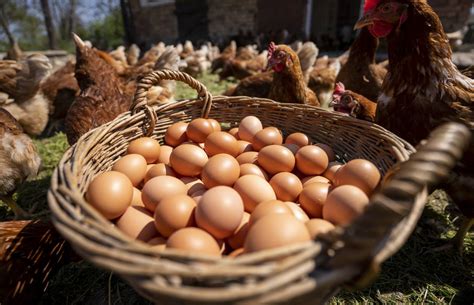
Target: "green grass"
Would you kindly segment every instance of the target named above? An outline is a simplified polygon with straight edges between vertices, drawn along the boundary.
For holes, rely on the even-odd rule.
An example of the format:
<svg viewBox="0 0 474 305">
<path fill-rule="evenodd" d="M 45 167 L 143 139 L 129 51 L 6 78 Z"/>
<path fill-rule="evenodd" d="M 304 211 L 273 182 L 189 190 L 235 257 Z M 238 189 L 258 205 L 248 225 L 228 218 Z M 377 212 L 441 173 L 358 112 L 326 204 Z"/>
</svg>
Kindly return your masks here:
<svg viewBox="0 0 474 305">
<path fill-rule="evenodd" d="M 451 204 L 443 191 L 437 191 L 429 197 L 428 203 L 415 231 L 402 249 L 395 255 L 383 264 L 381 274 L 373 284 L 364 290 L 358 291 L 343 290 L 340 294 L 331 300 L 332 304 L 474 304 L 474 241 L 472 233 L 465 241 L 464 257 L 460 257 L 453 249 L 433 251 L 447 243 L 454 235 L 460 221 L 457 209 Z M 120 277 L 99 269 L 86 262 L 71 264 L 61 269 L 53 279 L 48 290 L 39 303 L 56 305 L 77 304 L 151 304 L 142 298 L 126 283 Z M 35 205 L 37 206 L 33 218 L 49 216 L 46 200 L 46 193 L 49 186 L 50 177 L 57 163 L 68 146 L 64 134 L 58 134 L 53 137 L 35 140 L 43 161 L 43 167 L 38 177 L 20 187 L 15 197 L 21 207 L 28 209 Z M 215 96 L 224 92 L 231 83 L 227 82 L 218 83 L 216 75 L 204 75 L 199 78 Z M 185 84 L 178 83 L 177 90 L 177 98 L 196 98 L 196 92 Z M 0 202 L 0 220 L 12 219 L 13 214 Z"/>
</svg>

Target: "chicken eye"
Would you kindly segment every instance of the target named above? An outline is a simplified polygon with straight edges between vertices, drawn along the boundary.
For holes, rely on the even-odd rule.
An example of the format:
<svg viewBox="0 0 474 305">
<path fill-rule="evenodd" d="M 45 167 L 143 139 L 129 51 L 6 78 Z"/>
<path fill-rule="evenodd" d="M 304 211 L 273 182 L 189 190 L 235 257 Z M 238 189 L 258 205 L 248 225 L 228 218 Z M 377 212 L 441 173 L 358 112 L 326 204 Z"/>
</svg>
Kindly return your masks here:
<svg viewBox="0 0 474 305">
<path fill-rule="evenodd" d="M 392 7 L 390 3 L 388 3 L 384 5 L 379 9 L 383 12 L 381 13 L 389 13 L 391 11 Z"/>
</svg>

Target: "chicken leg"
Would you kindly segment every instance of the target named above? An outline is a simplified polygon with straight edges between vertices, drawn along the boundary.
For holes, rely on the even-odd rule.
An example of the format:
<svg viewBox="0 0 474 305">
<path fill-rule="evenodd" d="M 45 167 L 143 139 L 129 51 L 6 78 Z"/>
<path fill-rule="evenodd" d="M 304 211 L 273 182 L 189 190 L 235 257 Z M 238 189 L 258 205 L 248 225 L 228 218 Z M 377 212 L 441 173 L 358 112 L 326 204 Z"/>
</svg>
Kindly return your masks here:
<svg viewBox="0 0 474 305">
<path fill-rule="evenodd" d="M 4 202 L 8 205 L 15 215 L 15 219 L 26 218 L 30 216 L 29 213 L 28 213 L 25 211 L 13 200 L 12 195 L 0 195 L 0 200 Z"/>
</svg>

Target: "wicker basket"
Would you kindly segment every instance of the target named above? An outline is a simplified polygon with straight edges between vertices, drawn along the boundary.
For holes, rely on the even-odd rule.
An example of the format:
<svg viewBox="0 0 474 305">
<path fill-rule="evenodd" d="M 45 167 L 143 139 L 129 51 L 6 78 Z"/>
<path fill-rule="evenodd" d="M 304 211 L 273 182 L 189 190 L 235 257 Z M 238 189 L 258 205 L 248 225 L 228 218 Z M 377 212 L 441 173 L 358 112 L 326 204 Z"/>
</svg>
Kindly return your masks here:
<svg viewBox="0 0 474 305">
<path fill-rule="evenodd" d="M 83 196 L 90 181 L 96 174 L 110 169 L 115 160 L 123 155 L 130 141 L 144 135 L 149 135 L 162 142 L 166 128 L 176 121 L 189 121 L 200 116 L 211 117 L 234 126 L 246 115 L 257 115 L 265 126 L 276 126 L 286 134 L 297 131 L 307 133 L 313 142 L 331 144 L 340 162 L 356 158 L 365 158 L 372 161 L 384 175 L 396 162 L 407 160 L 414 149 L 409 144 L 375 124 L 354 119 L 315 107 L 297 104 L 281 104 L 267 99 L 217 96 L 213 98 L 203 85 L 188 75 L 180 72 L 163 70 L 151 73 L 140 82 L 131 111 L 123 114 L 114 120 L 85 134 L 64 155 L 53 175 L 48 198 L 54 224 L 58 230 L 72 245 L 78 254 L 100 267 L 119 274 L 142 295 L 158 304 L 253 304 L 257 303 L 316 304 L 325 301 L 343 285 L 368 282 L 378 270 L 378 266 L 401 247 L 414 228 L 423 209 L 427 193 L 427 187 L 446 174 L 460 156 L 467 137 L 464 129 L 456 125 L 446 126 L 435 134 L 436 140 L 428 143 L 430 149 L 415 154 L 416 158 L 402 165 L 385 187 L 371 198 L 371 203 L 363 215 L 347 228 L 338 228 L 331 233 L 313 242 L 250 254 L 235 258 L 218 259 L 200 255 L 187 255 L 171 250 L 158 251 L 141 242 L 132 240 L 123 234 L 86 202 Z M 198 98 L 159 106 L 147 106 L 146 91 L 161 79 L 172 79 L 185 82 L 198 91 Z M 436 167 L 427 164 L 423 159 L 436 160 Z"/>
</svg>

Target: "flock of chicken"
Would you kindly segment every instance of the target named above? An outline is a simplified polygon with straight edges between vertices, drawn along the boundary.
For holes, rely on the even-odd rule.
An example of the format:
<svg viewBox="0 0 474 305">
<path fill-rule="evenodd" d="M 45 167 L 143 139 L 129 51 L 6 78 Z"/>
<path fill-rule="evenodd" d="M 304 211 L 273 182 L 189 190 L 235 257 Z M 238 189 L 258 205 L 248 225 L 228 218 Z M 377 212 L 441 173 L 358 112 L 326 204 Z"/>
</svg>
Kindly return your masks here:
<svg viewBox="0 0 474 305">
<path fill-rule="evenodd" d="M 347 115 L 379 124 L 415 145 L 428 136 L 429 132 L 446 120 L 456 120 L 474 128 L 474 83 L 471 69 L 461 73 L 451 61 L 451 50 L 440 20 L 425 0 L 366 0 L 363 17 L 356 25 L 360 31 L 349 51 L 336 58 L 318 57 L 318 49 L 313 42 L 296 42 L 290 45 L 271 45 L 261 53 L 253 46 L 238 47 L 234 41 L 221 51 L 209 42 L 196 50 L 190 42 L 170 47 L 160 42 L 141 56 L 139 48 L 133 44 L 126 50 L 122 47 L 108 53 L 95 48 L 75 35 L 76 58 L 52 72 L 52 66 L 45 56 L 37 54 L 15 60 L 0 60 L 0 199 L 9 204 L 17 215 L 24 213 L 10 198 L 17 186 L 28 177 L 38 172 L 40 160 L 31 140 L 26 134 L 35 136 L 63 129 L 71 145 L 88 131 L 114 119 L 118 115 L 129 110 L 138 81 L 150 71 L 162 69 L 178 69 L 194 76 L 209 72 L 218 74 L 221 80 L 230 77 L 240 80 L 237 85 L 227 90 L 223 95 L 262 97 L 288 103 L 300 103 L 332 108 Z M 474 213 L 474 139 L 468 151 L 444 187 L 466 217 L 456 239 L 458 247 L 473 221 Z M 150 90 L 147 97 L 150 103 L 162 104 L 174 101 L 175 82 L 163 81 Z M 375 55 L 381 38 L 387 38 L 389 60 L 376 64 Z"/>
</svg>

